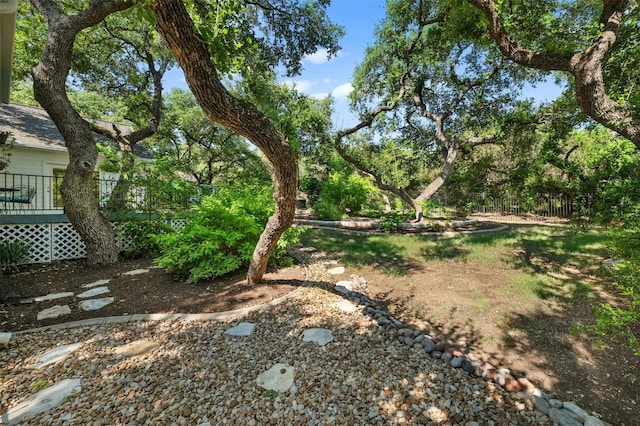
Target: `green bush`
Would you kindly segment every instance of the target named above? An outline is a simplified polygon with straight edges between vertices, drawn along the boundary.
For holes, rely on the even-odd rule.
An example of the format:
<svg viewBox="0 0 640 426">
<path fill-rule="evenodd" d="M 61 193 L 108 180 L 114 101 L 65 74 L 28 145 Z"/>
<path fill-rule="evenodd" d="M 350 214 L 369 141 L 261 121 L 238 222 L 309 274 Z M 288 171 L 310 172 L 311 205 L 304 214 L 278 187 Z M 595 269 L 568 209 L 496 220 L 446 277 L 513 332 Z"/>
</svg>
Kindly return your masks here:
<svg viewBox="0 0 640 426">
<path fill-rule="evenodd" d="M 614 284 L 620 291 L 626 300 L 625 306 L 621 307 L 612 305 L 608 303 L 596 307 L 596 323 L 589 328 L 603 340 L 610 339 L 616 341 L 627 340 L 629 345 L 636 355 L 640 355 L 640 248 L 637 243 L 640 239 L 640 208 L 636 208 L 635 212 L 627 216 L 623 226 L 615 228 L 612 233 L 610 248 L 612 256 L 620 261 L 604 269 L 611 278 Z"/>
<path fill-rule="evenodd" d="M 314 208 L 317 216 L 324 219 L 339 219 L 343 217 L 347 214 L 352 215 L 357 215 L 370 203 L 369 199 L 372 192 L 376 192 L 376 188 L 372 185 L 368 178 L 362 177 L 356 174 L 351 174 L 334 172 L 329 175 L 328 180 L 323 183 L 319 201 L 315 204 Z"/>
<path fill-rule="evenodd" d="M 128 247 L 124 249 L 122 253 L 123 257 L 131 259 L 151 255 L 151 256 L 159 254 L 161 249 L 157 241 L 157 236 L 168 234 L 174 232 L 170 225 L 161 220 L 132 220 L 125 222 L 120 232 L 120 236 L 123 241 L 129 241 Z"/>
<path fill-rule="evenodd" d="M 204 198 L 198 212 L 194 214 L 184 228 L 178 232 L 156 236 L 156 241 L 161 249 L 161 256 L 156 259 L 156 263 L 174 273 L 188 278 L 187 283 L 194 283 L 200 280 L 214 278 L 233 271 L 248 263 L 269 216 L 274 212 L 273 194 L 272 189 L 268 188 L 240 188 L 224 189 L 211 196 Z M 279 264 L 286 263 L 286 246 L 290 243 L 297 242 L 300 230 L 290 229 L 280 239 L 277 247 L 273 252 L 270 260 Z"/>
<path fill-rule="evenodd" d="M 400 224 L 406 220 L 406 215 L 399 213 L 394 212 L 390 212 L 383 215 L 380 221 L 380 225 L 382 229 L 386 232 L 391 232 L 396 231 L 400 229 Z"/>
<path fill-rule="evenodd" d="M 17 270 L 19 265 L 29 262 L 29 257 L 30 245 L 21 241 L 2 241 L 0 244 L 0 267 L 3 272 L 9 273 Z"/>
</svg>

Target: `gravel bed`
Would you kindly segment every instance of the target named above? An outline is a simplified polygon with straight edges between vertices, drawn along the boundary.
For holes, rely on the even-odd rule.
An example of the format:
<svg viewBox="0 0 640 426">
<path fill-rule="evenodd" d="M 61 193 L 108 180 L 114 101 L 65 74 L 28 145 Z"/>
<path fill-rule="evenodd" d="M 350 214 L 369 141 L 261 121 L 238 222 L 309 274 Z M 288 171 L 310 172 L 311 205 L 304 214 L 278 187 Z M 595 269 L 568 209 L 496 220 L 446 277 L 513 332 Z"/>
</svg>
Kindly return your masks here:
<svg viewBox="0 0 640 426">
<path fill-rule="evenodd" d="M 5 412 L 45 386 L 67 379 L 81 379 L 82 390 L 54 408 L 31 419 L 32 425 L 207 425 L 325 425 L 461 424 L 470 426 L 491 425 L 553 425 L 549 418 L 494 383 L 484 381 L 398 341 L 395 330 L 385 329 L 360 310 L 348 314 L 331 305 L 343 298 L 322 288 L 306 287 L 295 297 L 267 310 L 229 321 L 149 321 L 137 323 L 112 324 L 16 335 L 7 349 L 0 349 L 0 412 Z M 256 385 L 256 377 L 276 363 L 283 363 L 295 367 L 294 385 L 287 392 L 266 391 Z M 81 348 L 64 360 L 37 370 L 26 368 L 33 357 L 57 346 L 81 342 Z M 115 348 L 140 339 L 147 339 L 159 343 L 159 347 L 145 355 L 134 357 L 117 354 Z M 300 334 L 311 326 L 332 330 L 334 341 L 323 347 L 302 341 Z M 224 332 L 241 321 L 256 322 L 256 331 L 248 337 L 225 337 Z"/>
</svg>

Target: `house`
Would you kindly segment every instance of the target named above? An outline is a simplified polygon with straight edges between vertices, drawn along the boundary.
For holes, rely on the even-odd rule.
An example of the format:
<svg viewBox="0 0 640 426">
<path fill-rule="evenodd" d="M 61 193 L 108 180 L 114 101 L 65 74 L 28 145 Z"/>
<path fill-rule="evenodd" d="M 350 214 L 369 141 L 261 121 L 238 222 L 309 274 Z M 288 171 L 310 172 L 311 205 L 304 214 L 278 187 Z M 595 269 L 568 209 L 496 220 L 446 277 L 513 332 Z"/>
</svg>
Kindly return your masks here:
<svg viewBox="0 0 640 426">
<path fill-rule="evenodd" d="M 43 108 L 16 104 L 0 104 L 0 167 L 6 162 L 4 169 L 0 169 L 0 211 L 5 214 L 37 212 L 42 213 L 62 213 L 63 209 L 59 188 L 69 160 L 68 152 L 63 138 L 56 126 Z M 98 170 L 100 165 L 105 159 L 100 155 L 96 172 L 96 187 L 94 191 L 100 203 L 107 199 L 119 175 Z M 134 153 L 140 157 L 149 157 L 148 152 L 142 147 L 134 147 Z M 104 144 L 112 142 L 104 137 L 94 133 L 94 139 Z M 113 124 L 102 122 L 102 125 Z"/>
</svg>

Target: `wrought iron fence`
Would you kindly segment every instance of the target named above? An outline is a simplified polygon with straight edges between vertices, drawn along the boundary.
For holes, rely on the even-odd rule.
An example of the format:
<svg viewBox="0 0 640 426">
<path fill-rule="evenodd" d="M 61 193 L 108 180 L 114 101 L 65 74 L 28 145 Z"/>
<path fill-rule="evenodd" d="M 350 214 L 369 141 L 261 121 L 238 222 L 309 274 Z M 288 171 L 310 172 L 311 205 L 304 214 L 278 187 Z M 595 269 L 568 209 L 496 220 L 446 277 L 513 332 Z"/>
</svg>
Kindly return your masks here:
<svg viewBox="0 0 640 426">
<path fill-rule="evenodd" d="M 146 186 L 118 183 L 117 179 L 101 179 L 95 178 L 93 186 L 93 192 L 95 201 L 101 209 L 108 209 L 116 211 L 125 210 L 140 212 L 157 211 L 165 209 L 178 210 L 186 209 L 200 198 L 197 187 L 178 190 L 152 189 Z M 0 177 L 0 214 L 50 214 L 63 213 L 64 209 L 60 187 L 62 183 L 63 176 L 50 176 L 2 173 Z"/>
</svg>

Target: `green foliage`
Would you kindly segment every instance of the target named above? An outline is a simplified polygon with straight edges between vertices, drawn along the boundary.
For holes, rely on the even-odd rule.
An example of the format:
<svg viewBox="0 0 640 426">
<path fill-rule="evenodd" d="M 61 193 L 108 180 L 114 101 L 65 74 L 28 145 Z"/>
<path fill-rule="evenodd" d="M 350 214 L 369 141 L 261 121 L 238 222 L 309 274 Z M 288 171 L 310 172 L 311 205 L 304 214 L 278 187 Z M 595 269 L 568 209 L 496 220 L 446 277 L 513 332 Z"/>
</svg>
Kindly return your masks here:
<svg viewBox="0 0 640 426">
<path fill-rule="evenodd" d="M 29 257 L 30 245 L 21 241 L 2 241 L 0 244 L 0 268 L 5 272 L 17 271 L 19 265 L 29 262 Z"/>
<path fill-rule="evenodd" d="M 391 212 L 383 215 L 379 223 L 380 223 L 381 229 L 386 232 L 391 232 L 396 231 L 400 229 L 400 224 L 406 221 L 406 215 L 399 213 L 395 212 Z"/>
<path fill-rule="evenodd" d="M 638 243 L 640 239 L 640 207 L 636 207 L 635 211 L 625 216 L 624 226 L 612 228 L 612 236 L 609 248 L 614 259 L 620 260 L 604 269 L 612 279 L 614 284 L 625 298 L 625 306 L 614 306 L 608 303 L 595 307 L 597 320 L 595 324 L 588 328 L 603 340 L 611 339 L 615 341 L 627 340 L 629 345 L 636 355 L 640 355 L 640 247 Z"/>
<path fill-rule="evenodd" d="M 161 220 L 132 220 L 125 222 L 120 232 L 120 238 L 129 243 L 128 247 L 123 251 L 124 258 L 138 258 L 144 256 L 154 255 L 160 253 L 160 247 L 157 242 L 158 236 L 169 234 L 174 232 L 170 225 Z"/>
<path fill-rule="evenodd" d="M 269 217 L 274 212 L 273 191 L 270 187 L 257 188 L 237 187 L 220 190 L 215 194 L 203 199 L 198 211 L 192 215 L 183 229 L 178 232 L 156 236 L 156 241 L 161 249 L 161 256 L 155 260 L 157 264 L 178 275 L 187 276 L 187 283 L 194 283 L 201 280 L 214 278 L 233 271 L 248 263 L 262 231 Z M 288 262 L 285 255 L 287 245 L 297 241 L 300 230 L 290 229 L 279 239 L 277 248 L 272 254 L 271 260 L 279 264 Z"/>
<path fill-rule="evenodd" d="M 323 183 L 319 201 L 314 206 L 317 216 L 321 218 L 332 219 L 341 219 L 345 214 L 354 215 L 359 214 L 365 207 L 369 198 L 369 194 L 376 191 L 369 179 L 360 176 L 354 173 L 338 172 L 333 172 L 328 175 L 328 180 Z"/>
</svg>

